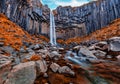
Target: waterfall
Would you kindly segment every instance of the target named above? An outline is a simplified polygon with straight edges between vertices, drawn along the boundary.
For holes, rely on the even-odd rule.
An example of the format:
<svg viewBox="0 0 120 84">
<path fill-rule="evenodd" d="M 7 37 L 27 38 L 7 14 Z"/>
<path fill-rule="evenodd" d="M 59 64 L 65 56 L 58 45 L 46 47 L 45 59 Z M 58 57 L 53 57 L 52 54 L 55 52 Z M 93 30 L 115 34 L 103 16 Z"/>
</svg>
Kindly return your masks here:
<svg viewBox="0 0 120 84">
<path fill-rule="evenodd" d="M 51 45 L 56 45 L 57 44 L 56 41 L 56 36 L 55 23 L 54 16 L 51 10 L 50 15 L 50 41 Z"/>
</svg>

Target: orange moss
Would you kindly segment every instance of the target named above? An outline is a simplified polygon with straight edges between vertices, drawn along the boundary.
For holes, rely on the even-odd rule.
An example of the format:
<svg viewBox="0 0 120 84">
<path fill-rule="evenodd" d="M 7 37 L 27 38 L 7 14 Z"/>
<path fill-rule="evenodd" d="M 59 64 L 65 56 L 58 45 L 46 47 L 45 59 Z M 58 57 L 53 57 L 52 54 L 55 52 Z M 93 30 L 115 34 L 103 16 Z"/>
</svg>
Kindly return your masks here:
<svg viewBox="0 0 120 84">
<path fill-rule="evenodd" d="M 58 39 L 57 42 L 61 44 L 64 44 L 66 42 L 62 39 Z"/>
<path fill-rule="evenodd" d="M 120 19 L 116 19 L 118 20 L 115 20 L 109 25 L 108 26 L 94 32 L 87 36 L 81 37 L 79 37 L 71 38 L 65 41 L 65 44 L 68 44 L 74 42 L 78 43 L 89 40 L 99 40 L 99 41 L 108 39 L 115 36 L 120 36 Z"/>
<path fill-rule="evenodd" d="M 38 55 L 34 55 L 29 59 L 32 61 L 36 61 L 41 59 L 42 58 Z"/>
<path fill-rule="evenodd" d="M 49 42 L 49 39 L 46 37 L 42 35 L 40 35 L 39 38 L 44 41 Z"/>
<path fill-rule="evenodd" d="M 37 40 L 38 43 L 42 43 L 41 42 L 40 38 L 38 42 L 38 39 L 32 36 L 25 31 L 19 26 L 18 26 L 14 23 L 8 20 L 8 19 L 5 15 L 1 14 L 0 15 L 0 30 L 1 34 L 0 32 L 0 38 L 4 39 L 2 40 L 0 40 L 0 41 L 4 42 L 5 45 L 9 45 L 16 49 L 17 50 L 19 50 L 22 45 L 23 47 L 23 41 L 26 42 L 36 43 Z"/>
</svg>

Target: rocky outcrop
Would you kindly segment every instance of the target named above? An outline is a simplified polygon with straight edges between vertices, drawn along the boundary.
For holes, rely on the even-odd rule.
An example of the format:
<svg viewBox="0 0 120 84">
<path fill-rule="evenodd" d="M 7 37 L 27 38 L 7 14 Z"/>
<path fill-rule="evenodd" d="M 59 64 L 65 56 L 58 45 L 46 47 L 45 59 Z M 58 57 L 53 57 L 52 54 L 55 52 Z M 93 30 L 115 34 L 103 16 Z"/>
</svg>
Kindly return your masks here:
<svg viewBox="0 0 120 84">
<path fill-rule="evenodd" d="M 13 67 L 13 70 L 9 73 L 8 78 L 5 83 L 6 84 L 33 84 L 36 78 L 36 71 L 35 66 L 35 62 L 28 62 L 26 63 L 22 63 Z"/>
<path fill-rule="evenodd" d="M 43 24 L 48 24 L 49 18 L 49 11 L 50 11 L 48 7 L 47 6 L 43 6 L 40 1 L 41 0 L 1 0 L 0 3 L 0 13 L 4 13 L 8 18 L 19 25 L 30 33 L 33 34 L 39 34 L 42 32 L 40 31 L 44 31 L 41 28 Z M 45 28 L 47 27 L 42 27 Z"/>
<path fill-rule="evenodd" d="M 120 5 L 120 1 L 118 0 L 97 0 L 99 1 L 94 1 L 79 7 L 69 7 L 71 6 L 64 7 L 60 6 L 55 10 L 54 11 L 55 16 L 56 28 L 57 28 L 61 31 L 59 31 L 60 34 L 58 35 L 62 34 L 66 35 L 68 37 L 80 36 L 88 34 L 95 31 L 96 30 L 108 25 L 108 24 L 112 23 L 110 22 L 116 19 L 116 18 L 120 18 L 120 8 L 119 10 Z M 84 24 L 86 26 L 83 26 Z M 62 37 L 65 38 L 65 36 Z M 63 33 L 66 32 L 65 34 Z M 82 26 L 80 26 L 81 24 Z"/>
</svg>

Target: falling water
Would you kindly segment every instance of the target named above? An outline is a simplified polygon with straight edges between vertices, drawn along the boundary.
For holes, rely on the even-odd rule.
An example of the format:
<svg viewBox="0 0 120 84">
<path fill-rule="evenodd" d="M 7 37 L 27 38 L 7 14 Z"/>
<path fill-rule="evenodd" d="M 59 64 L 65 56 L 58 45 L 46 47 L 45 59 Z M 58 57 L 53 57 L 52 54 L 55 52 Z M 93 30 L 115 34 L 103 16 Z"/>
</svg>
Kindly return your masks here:
<svg viewBox="0 0 120 84">
<path fill-rule="evenodd" d="M 51 10 L 50 15 L 50 41 L 51 45 L 56 45 L 56 36 L 55 23 L 54 16 Z"/>
</svg>

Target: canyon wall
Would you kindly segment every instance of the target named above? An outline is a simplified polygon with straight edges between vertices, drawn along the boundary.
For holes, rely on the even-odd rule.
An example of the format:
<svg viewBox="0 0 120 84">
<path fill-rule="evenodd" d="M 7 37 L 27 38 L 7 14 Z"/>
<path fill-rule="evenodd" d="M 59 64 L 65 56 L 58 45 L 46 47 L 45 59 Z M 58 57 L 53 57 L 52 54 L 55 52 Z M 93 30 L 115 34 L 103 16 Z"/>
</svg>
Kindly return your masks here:
<svg viewBox="0 0 120 84">
<path fill-rule="evenodd" d="M 41 34 L 41 31 L 43 31 L 43 35 L 45 33 L 47 33 L 42 30 L 50 27 L 47 26 L 45 26 L 43 25 L 49 24 L 49 14 L 50 10 L 47 6 L 43 6 L 40 1 L 41 0 L 0 0 L 0 13 L 4 13 L 8 18 L 19 25 L 30 33 L 33 34 Z M 43 29 L 40 28 L 43 27 Z"/>
<path fill-rule="evenodd" d="M 60 6 L 55 10 L 54 11 L 55 16 L 56 28 L 60 30 L 61 29 L 61 30 L 66 29 L 65 33 L 66 32 L 68 37 L 72 35 L 71 34 L 72 32 L 73 36 L 77 35 L 75 33 L 80 36 L 88 34 L 105 26 L 106 26 L 111 23 L 111 21 L 115 20 L 116 18 L 120 18 L 120 0 L 97 0 L 99 1 L 94 1 L 79 7 L 72 7 L 68 6 L 64 7 Z M 80 28 L 84 28 L 84 31 L 82 31 L 82 34 Z M 82 27 L 81 25 L 79 28 L 79 25 L 84 24 L 86 25 Z M 78 32 L 75 31 L 76 29 Z M 72 31 L 67 31 L 70 30 Z M 62 31 L 58 31 L 60 32 Z M 74 33 L 73 31 L 74 30 Z"/>
<path fill-rule="evenodd" d="M 83 36 L 95 31 L 111 23 L 111 21 L 116 20 L 114 19 L 120 18 L 120 0 L 97 0 L 99 1 L 94 1 L 89 3 L 82 6 L 76 7 L 69 7 L 71 6 L 64 7 L 60 6 L 54 10 L 55 20 L 57 36 L 57 38 L 61 38 L 65 39 L 70 38 L 77 36 Z M 50 10 L 48 7 L 41 4 L 40 0 L 0 0 L 0 13 L 4 13 L 8 18 L 19 25 L 30 33 L 33 34 L 43 34 L 49 36 L 49 22 L 50 18 L 49 13 L 50 15 Z"/>
</svg>

